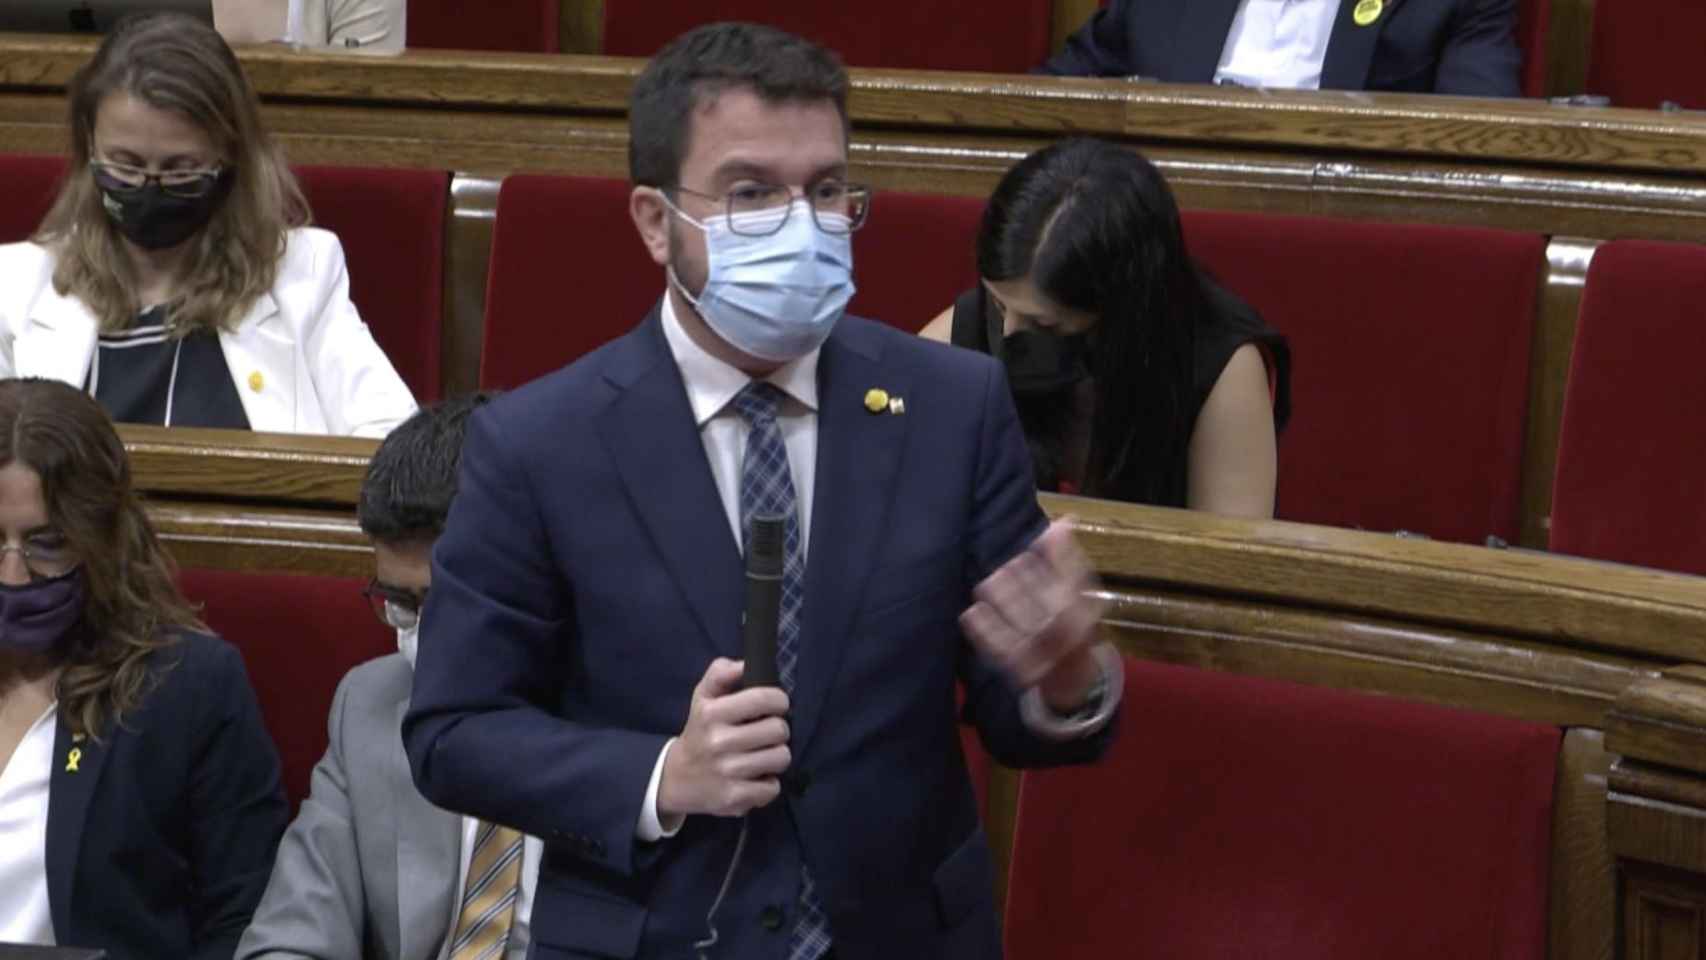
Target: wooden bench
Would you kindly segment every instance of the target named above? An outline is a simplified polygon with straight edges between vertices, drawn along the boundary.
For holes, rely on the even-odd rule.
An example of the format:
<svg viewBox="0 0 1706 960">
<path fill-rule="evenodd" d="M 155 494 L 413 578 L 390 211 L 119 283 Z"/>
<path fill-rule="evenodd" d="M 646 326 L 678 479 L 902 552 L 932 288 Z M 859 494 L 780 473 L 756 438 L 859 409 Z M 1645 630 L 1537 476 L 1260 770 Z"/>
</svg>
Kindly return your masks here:
<svg viewBox="0 0 1706 960">
<path fill-rule="evenodd" d="M 1112 604 L 1104 628 L 1127 654 L 1144 659 L 1441 705 L 1556 727 L 1560 734 L 1550 849 L 1549 955 L 1554 958 L 1706 956 L 1706 693 L 1706 580 L 1517 550 L 1497 550 L 1279 522 L 1255 522 L 1071 498 L 1043 497 L 1051 514 L 1073 514 Z M 309 573 L 360 579 L 370 574 L 370 554 L 355 524 L 353 502 L 371 442 L 124 427 L 123 432 L 160 533 L 183 565 L 262 573 Z M 997 769 L 991 778 L 988 825 L 1004 869 L 1011 844 L 1019 777 Z"/>
</svg>

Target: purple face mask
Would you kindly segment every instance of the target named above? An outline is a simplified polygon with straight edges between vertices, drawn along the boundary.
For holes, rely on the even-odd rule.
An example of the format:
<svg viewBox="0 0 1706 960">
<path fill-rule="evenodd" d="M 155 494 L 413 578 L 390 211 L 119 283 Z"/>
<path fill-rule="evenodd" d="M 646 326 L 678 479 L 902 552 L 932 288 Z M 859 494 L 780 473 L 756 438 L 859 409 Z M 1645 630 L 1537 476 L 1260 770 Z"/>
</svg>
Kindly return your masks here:
<svg viewBox="0 0 1706 960">
<path fill-rule="evenodd" d="M 83 569 L 79 567 L 61 576 L 18 585 L 0 585 L 0 651 L 16 654 L 37 655 L 51 652 L 81 619 L 86 601 L 86 588 Z"/>
</svg>

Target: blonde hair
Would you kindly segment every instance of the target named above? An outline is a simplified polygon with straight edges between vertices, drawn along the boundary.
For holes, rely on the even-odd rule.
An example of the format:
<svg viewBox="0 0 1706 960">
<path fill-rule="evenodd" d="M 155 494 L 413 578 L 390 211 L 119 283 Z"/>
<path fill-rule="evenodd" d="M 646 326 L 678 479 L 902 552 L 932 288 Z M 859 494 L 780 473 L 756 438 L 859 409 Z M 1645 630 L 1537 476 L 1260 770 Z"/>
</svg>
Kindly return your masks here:
<svg viewBox="0 0 1706 960">
<path fill-rule="evenodd" d="M 261 124 L 258 101 L 231 49 L 209 25 L 186 15 L 166 13 L 127 18 L 105 39 L 90 62 L 79 69 L 68 90 L 72 155 L 68 174 L 53 205 L 33 239 L 53 249 L 58 259 L 52 282 L 58 294 L 80 298 L 97 318 L 102 331 L 125 330 L 141 309 L 135 277 L 120 235 L 108 218 L 90 168 L 97 111 L 108 96 L 127 93 L 153 108 L 182 114 L 208 134 L 235 181 L 208 224 L 193 238 L 170 312 L 176 334 L 233 328 L 274 281 L 290 228 L 309 223 L 308 206 L 283 157 Z"/>
</svg>

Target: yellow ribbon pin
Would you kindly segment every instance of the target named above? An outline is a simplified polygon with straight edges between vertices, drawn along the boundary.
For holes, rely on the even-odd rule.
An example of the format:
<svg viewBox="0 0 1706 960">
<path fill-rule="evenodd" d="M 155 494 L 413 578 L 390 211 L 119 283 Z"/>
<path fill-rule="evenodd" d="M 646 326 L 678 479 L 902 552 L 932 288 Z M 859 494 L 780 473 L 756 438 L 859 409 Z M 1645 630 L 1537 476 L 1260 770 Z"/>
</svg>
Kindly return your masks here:
<svg viewBox="0 0 1706 960">
<path fill-rule="evenodd" d="M 871 414 L 881 414 L 890 408 L 890 398 L 887 392 L 879 388 L 874 388 L 867 391 L 864 398 L 864 405 Z"/>
<path fill-rule="evenodd" d="M 71 773 L 79 772 L 79 765 L 82 754 L 80 748 L 74 748 L 69 751 L 65 768 L 66 772 Z"/>
<path fill-rule="evenodd" d="M 1382 14 L 1384 7 L 1383 0 L 1359 0 L 1353 11 L 1353 22 L 1359 26 L 1367 26 L 1375 22 Z"/>
</svg>

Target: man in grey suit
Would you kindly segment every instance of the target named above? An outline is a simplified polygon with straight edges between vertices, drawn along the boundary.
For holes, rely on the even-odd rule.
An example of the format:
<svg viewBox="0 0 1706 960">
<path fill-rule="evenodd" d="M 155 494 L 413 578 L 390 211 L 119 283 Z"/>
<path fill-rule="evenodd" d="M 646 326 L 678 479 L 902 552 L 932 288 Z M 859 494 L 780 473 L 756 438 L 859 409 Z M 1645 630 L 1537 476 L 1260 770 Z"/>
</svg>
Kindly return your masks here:
<svg viewBox="0 0 1706 960">
<path fill-rule="evenodd" d="M 450 508 L 466 419 L 487 396 L 474 394 L 422 410 L 391 433 L 377 450 L 364 480 L 358 510 L 360 524 L 375 544 L 376 576 L 365 591 L 379 616 L 398 630 L 400 652 L 356 666 L 340 683 L 330 712 L 328 750 L 314 770 L 310 794 L 282 841 L 266 893 L 237 951 L 238 960 L 290 958 L 393 960 L 460 960 L 473 954 L 518 960 L 526 955 L 533 890 L 541 851 L 539 841 L 515 835 L 511 849 L 503 851 L 505 831 L 432 806 L 414 787 L 400 737 L 400 723 L 409 702 L 421 604 L 430 585 L 430 553 Z M 470 868 L 485 859 L 493 861 L 490 873 Z M 479 900 L 482 889 L 496 899 Z"/>
</svg>

